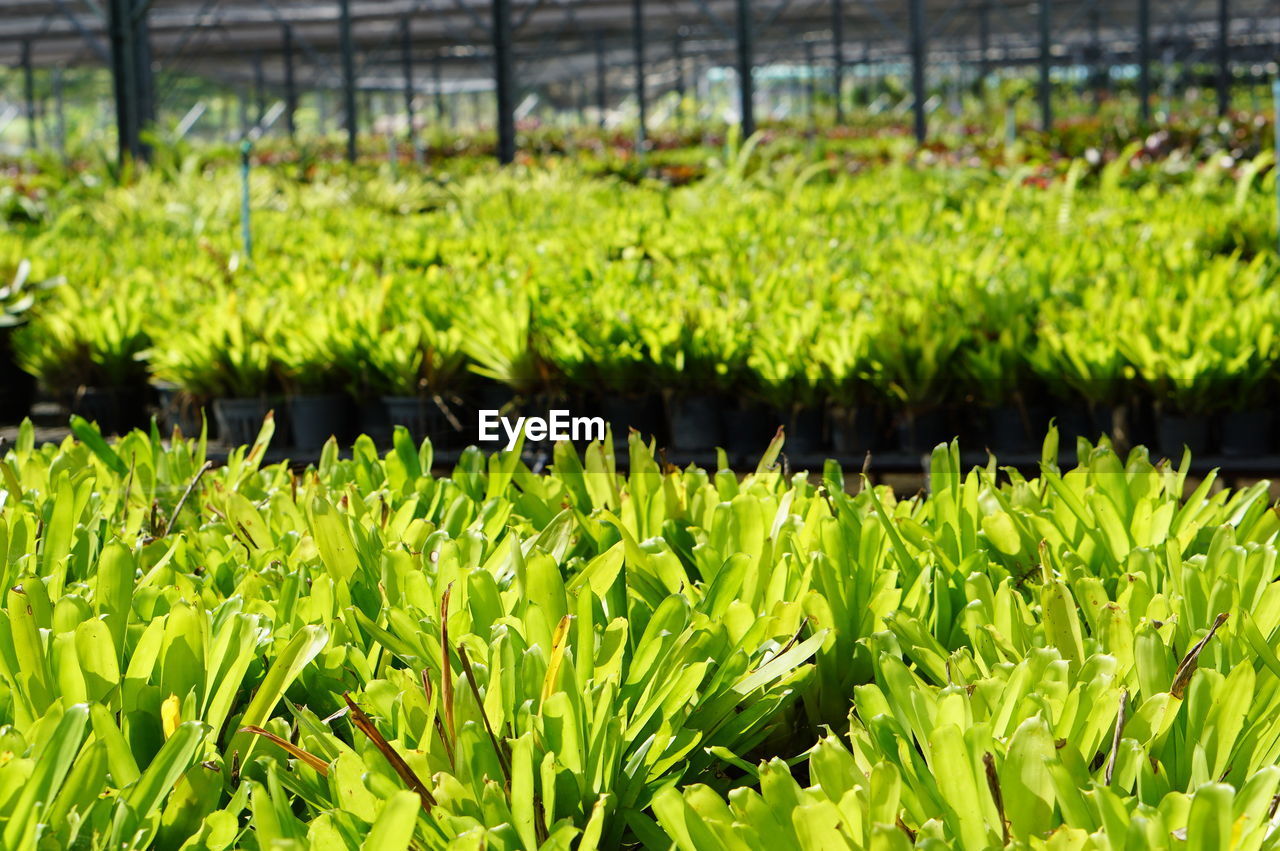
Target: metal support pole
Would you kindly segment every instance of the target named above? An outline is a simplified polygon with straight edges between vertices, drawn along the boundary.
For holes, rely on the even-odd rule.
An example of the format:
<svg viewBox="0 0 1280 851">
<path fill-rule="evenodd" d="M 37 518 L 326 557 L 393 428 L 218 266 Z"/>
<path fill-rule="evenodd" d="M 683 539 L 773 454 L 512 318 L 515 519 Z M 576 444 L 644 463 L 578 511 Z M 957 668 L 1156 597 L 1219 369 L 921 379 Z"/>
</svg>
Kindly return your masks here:
<svg viewBox="0 0 1280 851">
<path fill-rule="evenodd" d="M 22 40 L 20 47 L 20 62 L 23 71 L 24 99 L 24 109 L 28 127 L 28 142 L 30 150 L 35 150 L 38 146 L 38 135 L 36 111 L 34 73 L 31 55 L 31 44 L 29 40 Z"/>
<path fill-rule="evenodd" d="M 637 152 L 643 151 L 646 139 L 647 110 L 645 76 L 645 39 L 642 0 L 632 0 L 632 28 L 635 74 L 634 84 L 638 110 L 637 139 Z"/>
<path fill-rule="evenodd" d="M 1280 79 L 1272 80 L 1273 116 L 1273 127 L 1280 127 Z M 1280 178 L 1275 183 L 1277 223 L 1277 232 L 1280 233 Z M 1275 141 L 1275 154 L 1280 158 L 1280 133 L 1277 133 Z"/>
<path fill-rule="evenodd" d="M 682 52 L 682 39 L 677 36 L 673 41 L 672 47 L 673 53 L 673 61 L 675 76 L 675 91 L 680 102 L 683 102 L 686 94 L 686 87 L 684 69 L 684 62 Z"/>
<path fill-rule="evenodd" d="M 356 76 L 354 64 L 354 49 L 349 0 L 339 0 L 339 30 L 343 83 L 344 107 L 347 139 L 346 150 L 347 161 L 355 163 L 358 153 L 358 111 L 356 95 Z"/>
<path fill-rule="evenodd" d="M 498 158 L 501 164 L 509 164 L 515 160 L 516 147 L 512 44 L 512 28 L 510 0 L 492 0 L 492 26 L 498 142 Z"/>
<path fill-rule="evenodd" d="M 55 145 L 60 158 L 66 161 L 66 141 L 67 129 L 66 125 L 63 71 L 63 67 L 59 65 L 53 69 L 52 84 L 55 107 Z"/>
<path fill-rule="evenodd" d="M 1101 19 L 1100 12 L 1097 6 L 1097 0 L 1093 0 L 1088 16 L 1090 33 L 1089 70 L 1093 106 L 1095 113 L 1100 105 L 1103 88 L 1103 72 L 1101 37 Z"/>
<path fill-rule="evenodd" d="M 1138 81 L 1139 115 L 1142 122 L 1149 123 L 1151 119 L 1151 88 L 1150 67 L 1151 61 L 1150 0 L 1138 0 Z"/>
<path fill-rule="evenodd" d="M 437 53 L 432 57 L 432 69 L 436 120 L 438 125 L 443 126 L 445 119 L 445 106 L 442 79 L 442 57 Z"/>
<path fill-rule="evenodd" d="M 602 130 L 605 126 L 607 103 L 607 74 L 606 57 L 603 36 L 597 35 L 595 41 L 596 63 L 596 95 L 598 118 L 598 125 Z"/>
<path fill-rule="evenodd" d="M 989 57 L 990 49 L 990 4 L 984 3 L 978 8 L 979 20 L 979 53 L 978 88 L 980 92 L 985 86 L 991 70 Z"/>
<path fill-rule="evenodd" d="M 284 74 L 285 96 L 285 111 L 284 115 L 287 132 L 292 140 L 296 135 L 296 121 L 295 116 L 298 104 L 298 98 L 296 86 L 293 47 L 293 34 L 291 26 L 285 24 L 282 30 L 282 57 Z"/>
<path fill-rule="evenodd" d="M 147 6 L 136 8 L 135 0 L 108 0 L 107 6 L 113 85 L 120 156 L 122 160 L 129 157 L 137 159 L 145 158 L 148 152 L 141 139 L 141 131 L 151 117 L 149 50 L 140 50 L 140 40 L 145 41 L 147 30 L 146 20 Z"/>
<path fill-rule="evenodd" d="M 843 98 L 844 54 L 844 23 L 843 0 L 833 0 L 832 5 L 833 72 L 833 96 L 835 107 L 835 120 L 837 125 L 843 124 L 845 115 Z"/>
<path fill-rule="evenodd" d="M 750 0 L 736 0 L 736 63 L 739 87 L 740 115 L 743 139 L 748 138 L 755 133 L 754 96 L 752 26 Z"/>
<path fill-rule="evenodd" d="M 912 73 L 913 108 L 916 140 L 918 144 L 923 144 L 927 136 L 927 116 L 926 109 L 927 89 L 925 76 L 926 72 L 926 37 L 924 0 L 909 0 Z"/>
<path fill-rule="evenodd" d="M 417 149 L 416 143 L 414 103 L 415 91 L 413 76 L 412 37 L 410 17 L 406 16 L 401 19 L 400 26 L 401 46 L 401 57 L 403 80 L 403 95 L 406 118 L 406 141 L 411 151 L 416 153 Z"/>
<path fill-rule="evenodd" d="M 265 80 L 261 52 L 255 51 L 252 56 L 252 61 L 255 110 L 255 125 L 261 125 L 264 120 L 267 108 L 266 103 Z"/>
<path fill-rule="evenodd" d="M 1041 129 L 1045 132 L 1049 132 L 1053 125 L 1051 65 L 1051 33 L 1052 11 L 1051 0 L 1039 0 L 1038 16 L 1039 20 L 1039 95 L 1041 114 Z"/>
<path fill-rule="evenodd" d="M 1218 18 L 1217 51 L 1218 64 L 1217 85 L 1218 109 L 1219 115 L 1224 117 L 1230 112 L 1231 96 L 1231 78 L 1229 37 L 1230 21 L 1229 0 L 1218 0 Z"/>
<path fill-rule="evenodd" d="M 134 64 L 134 77 L 138 103 L 138 134 L 154 124 L 156 117 L 153 72 L 148 11 L 151 5 L 151 0 L 131 0 L 130 18 L 133 29 L 132 37 Z M 149 149 L 139 141 L 143 156 L 149 156 Z"/>
<path fill-rule="evenodd" d="M 804 44 L 805 68 L 806 83 L 805 87 L 807 118 L 811 134 L 816 131 L 816 74 L 813 42 L 806 40 Z"/>
</svg>

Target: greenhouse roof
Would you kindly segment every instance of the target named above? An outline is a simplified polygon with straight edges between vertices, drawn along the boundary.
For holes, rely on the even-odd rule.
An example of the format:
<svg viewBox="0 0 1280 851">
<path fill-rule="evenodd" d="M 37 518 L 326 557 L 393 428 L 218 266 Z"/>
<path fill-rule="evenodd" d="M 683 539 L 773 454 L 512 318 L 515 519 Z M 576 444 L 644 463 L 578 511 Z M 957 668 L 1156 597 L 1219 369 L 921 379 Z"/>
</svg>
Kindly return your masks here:
<svg viewBox="0 0 1280 851">
<path fill-rule="evenodd" d="M 259 74 L 271 84 L 283 80 L 285 47 L 291 46 L 300 86 L 339 87 L 340 4 L 275 0 L 153 0 L 147 5 L 152 51 L 157 70 L 243 80 Z M 399 88 L 405 25 L 409 28 L 411 60 L 443 65 L 442 87 L 460 89 L 489 86 L 493 51 L 491 3 L 486 0 L 350 0 L 352 41 L 361 88 Z M 749 0 L 758 65 L 803 57 L 806 43 L 817 58 L 829 62 L 835 52 L 834 3 L 841 4 L 841 50 L 846 64 L 902 60 L 911 43 L 910 1 L 888 0 Z M 576 78 L 593 66 L 600 48 L 609 66 L 633 68 L 633 0 L 511 0 L 514 58 L 519 82 Z M 35 66 L 109 64 L 108 5 L 130 0 L 0 0 L 0 62 L 17 66 L 25 50 Z M 1041 32 L 1040 7 L 1036 0 L 922 0 L 930 63 L 980 60 L 985 32 L 988 62 L 1022 64 L 1038 61 Z M 677 53 L 705 64 L 732 64 L 735 47 L 737 0 L 640 0 L 646 41 L 646 71 L 658 75 Z M 1078 61 L 1095 47 L 1116 62 L 1134 54 L 1142 0 L 1050 0 L 1048 23 L 1052 53 L 1057 61 Z M 1211 58 L 1217 36 L 1220 0 L 1147 0 L 1154 60 Z M 1230 0 L 1230 34 L 1233 57 L 1248 60 L 1270 57 L 1280 33 L 1275 0 Z M 432 88 L 424 69 L 422 90 Z"/>
</svg>

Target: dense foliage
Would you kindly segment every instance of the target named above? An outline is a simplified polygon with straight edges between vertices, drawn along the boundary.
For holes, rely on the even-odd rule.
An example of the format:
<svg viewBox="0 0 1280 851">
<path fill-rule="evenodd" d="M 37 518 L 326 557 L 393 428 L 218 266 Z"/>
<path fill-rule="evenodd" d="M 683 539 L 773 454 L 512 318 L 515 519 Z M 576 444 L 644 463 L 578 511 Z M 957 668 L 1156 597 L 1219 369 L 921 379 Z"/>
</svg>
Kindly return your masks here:
<svg viewBox="0 0 1280 851">
<path fill-rule="evenodd" d="M 1006 166 L 992 171 L 901 160 L 863 171 L 749 142 L 688 187 L 600 178 L 560 160 L 534 167 L 421 176 L 335 172 L 300 181 L 291 167 L 257 169 L 252 179 L 254 258 L 241 255 L 238 182 L 232 171 L 176 164 L 119 188 L 66 192 L 47 225 L 0 232 L 0 257 L 11 266 L 28 257 L 40 277 L 64 272 L 73 285 L 56 291 L 16 341 L 21 361 L 57 391 L 164 379 L 201 398 L 342 391 L 356 398 L 464 391 L 485 376 L 522 395 L 708 394 L 749 400 L 778 409 L 877 405 L 911 413 L 957 405 L 1046 405 L 1051 411 L 1112 406 L 1136 397 L 1177 415 L 1256 407 L 1277 385 L 1277 294 L 1269 153 L 1253 160 L 1154 161 L 1134 145 L 1108 161 Z"/>
<path fill-rule="evenodd" d="M 934 450 L 931 496 L 899 501 L 883 487 L 850 493 L 836 464 L 815 479 L 780 469 L 778 439 L 753 473 L 662 468 L 633 436 L 629 476 L 615 473 L 612 450 L 593 444 L 582 457 L 561 443 L 550 475 L 534 476 L 516 453 L 487 457 L 470 449 L 449 477 L 434 477 L 431 444 L 411 445 L 402 429 L 385 457 L 363 438 L 345 461 L 331 443 L 319 465 L 300 474 L 259 464 L 273 425 L 220 469 L 206 470 L 203 443 L 135 432 L 111 446 L 80 420 L 76 439 L 36 448 L 28 427 L 0 462 L 0 546 L 6 595 L 0 625 L 0 828 L 6 848 L 616 848 L 890 848 L 1276 848 L 1280 684 L 1277 519 L 1264 485 L 1215 492 L 1211 475 L 1190 492 L 1186 470 L 1081 441 L 1077 469 L 1061 471 L 1053 433 L 1037 479 L 991 465 L 963 473 L 954 444 Z"/>
</svg>

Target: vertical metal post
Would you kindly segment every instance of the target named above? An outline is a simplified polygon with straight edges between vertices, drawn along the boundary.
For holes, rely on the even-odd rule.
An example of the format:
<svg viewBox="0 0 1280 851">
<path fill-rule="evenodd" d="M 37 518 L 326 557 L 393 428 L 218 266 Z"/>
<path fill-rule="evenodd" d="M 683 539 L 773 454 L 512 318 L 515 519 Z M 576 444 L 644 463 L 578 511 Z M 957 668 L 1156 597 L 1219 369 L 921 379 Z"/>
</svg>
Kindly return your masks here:
<svg viewBox="0 0 1280 851">
<path fill-rule="evenodd" d="M 142 157 L 149 157 L 149 149 L 141 140 L 141 132 L 153 124 L 156 118 L 151 48 L 150 43 L 149 14 L 150 0 L 128 0 L 130 21 L 132 25 L 131 41 L 132 45 L 134 84 L 137 102 L 137 131 L 139 138 L 139 149 Z"/>
<path fill-rule="evenodd" d="M 1217 86 L 1218 108 L 1219 115 L 1225 117 L 1230 110 L 1231 98 L 1231 78 L 1229 37 L 1230 21 L 1229 0 L 1218 0 L 1218 16 L 1217 55 L 1218 63 Z"/>
<path fill-rule="evenodd" d="M 832 5 L 833 72 L 833 82 L 832 86 L 835 109 L 835 121 L 838 126 L 843 124 L 845 118 L 843 97 L 844 55 L 844 23 L 843 0 L 833 0 Z"/>
<path fill-rule="evenodd" d="M 1142 122 L 1149 123 L 1151 119 L 1151 88 L 1150 67 L 1151 61 L 1150 0 L 1138 0 L 1138 83 L 1139 115 Z"/>
<path fill-rule="evenodd" d="M 983 89 L 990 75 L 990 5 L 984 2 L 978 9 L 979 19 L 979 54 L 978 86 L 979 92 Z"/>
<path fill-rule="evenodd" d="M 261 125 L 265 117 L 267 107 L 266 103 L 265 80 L 261 51 L 254 51 L 252 58 L 255 111 L 255 125 Z"/>
<path fill-rule="evenodd" d="M 23 71 L 24 101 L 24 109 L 28 127 L 28 142 L 30 150 L 35 150 L 38 146 L 38 134 L 36 112 L 34 73 L 31 52 L 31 44 L 29 40 L 22 40 L 20 47 L 20 62 Z"/>
<path fill-rule="evenodd" d="M 646 141 L 647 109 L 645 71 L 645 39 L 642 0 L 631 0 L 632 12 L 632 28 L 635 74 L 634 84 L 638 110 L 637 137 L 637 152 L 643 152 Z"/>
<path fill-rule="evenodd" d="M 298 104 L 298 98 L 296 86 L 293 47 L 293 35 L 291 26 L 287 24 L 282 27 L 282 46 L 283 54 L 282 58 L 284 75 L 285 97 L 285 112 L 284 116 L 287 131 L 291 139 L 296 138 L 296 112 Z"/>
<path fill-rule="evenodd" d="M 816 72 L 813 42 L 806 40 L 804 44 L 805 66 L 805 84 L 806 106 L 808 123 L 811 133 L 816 132 Z"/>
<path fill-rule="evenodd" d="M 909 0 L 912 73 L 913 107 L 914 115 L 915 135 L 918 144 L 923 144 L 927 136 L 927 116 L 926 109 L 927 89 L 925 76 L 926 72 L 926 37 L 924 0 Z"/>
<path fill-rule="evenodd" d="M 116 118 L 120 159 L 141 157 L 142 153 L 138 132 L 138 103 L 134 81 L 137 69 L 134 61 L 132 11 L 130 0 L 108 0 L 108 29 L 111 51 L 113 90 L 116 107 Z"/>
<path fill-rule="evenodd" d="M 445 108 L 444 93 L 442 81 L 442 59 L 439 52 L 432 57 L 432 69 L 436 120 L 438 125 L 443 126 L 445 119 Z"/>
<path fill-rule="evenodd" d="M 754 134 L 756 128 L 754 110 L 754 83 L 753 74 L 754 68 L 750 0 L 736 0 L 736 63 L 739 87 L 740 116 L 743 139 L 748 138 Z"/>
<path fill-rule="evenodd" d="M 55 141 L 56 149 L 61 159 L 66 160 L 66 129 L 63 77 L 63 67 L 59 65 L 53 69 L 52 84 L 55 107 Z"/>
<path fill-rule="evenodd" d="M 415 92 L 413 71 L 411 19 L 407 16 L 403 16 L 400 23 L 401 51 L 401 59 L 403 79 L 403 95 L 406 118 L 406 142 L 416 158 L 417 154 L 414 102 Z"/>
<path fill-rule="evenodd" d="M 508 164 L 514 161 L 516 151 L 512 46 L 512 29 L 510 0 L 492 0 L 492 30 L 494 57 L 495 91 L 497 112 L 498 158 L 501 164 Z"/>
<path fill-rule="evenodd" d="M 598 124 L 601 129 L 605 127 L 607 104 L 607 74 L 606 57 L 603 36 L 597 34 L 595 41 L 596 67 L 596 95 L 598 118 Z"/>
<path fill-rule="evenodd" d="M 1052 10 L 1051 0 L 1038 0 L 1039 36 L 1039 95 L 1041 114 L 1041 129 L 1045 132 L 1049 132 L 1053 125 L 1051 65 L 1051 32 Z"/>
<path fill-rule="evenodd" d="M 343 83 L 344 108 L 346 127 L 346 154 L 348 162 L 355 163 L 358 153 L 358 129 L 359 123 L 356 93 L 356 76 L 354 64 L 354 49 L 349 0 L 338 0 L 339 10 L 339 30 Z"/>
<path fill-rule="evenodd" d="M 1097 6 L 1099 0 L 1093 0 L 1088 15 L 1090 35 L 1090 56 L 1089 71 L 1093 108 L 1095 113 L 1100 105 L 1103 86 L 1103 71 L 1101 37 L 1101 19 L 1100 12 Z"/>
<path fill-rule="evenodd" d="M 1280 79 L 1272 80 L 1273 110 L 1273 127 L 1280 127 Z M 1276 188 L 1277 232 L 1280 233 L 1280 178 L 1275 181 Z M 1280 133 L 1276 133 L 1275 143 L 1277 158 L 1280 159 Z"/>
<path fill-rule="evenodd" d="M 242 243 L 246 260 L 252 260 L 252 243 L 250 189 L 250 159 L 252 148 L 252 142 L 246 137 L 241 143 L 241 178 L 242 200 L 241 208 L 242 224 Z"/>
<path fill-rule="evenodd" d="M 675 78 L 675 93 L 682 104 L 686 94 L 686 88 L 684 68 L 684 62 L 682 52 L 682 40 L 678 35 L 673 41 L 672 47 Z"/>
</svg>

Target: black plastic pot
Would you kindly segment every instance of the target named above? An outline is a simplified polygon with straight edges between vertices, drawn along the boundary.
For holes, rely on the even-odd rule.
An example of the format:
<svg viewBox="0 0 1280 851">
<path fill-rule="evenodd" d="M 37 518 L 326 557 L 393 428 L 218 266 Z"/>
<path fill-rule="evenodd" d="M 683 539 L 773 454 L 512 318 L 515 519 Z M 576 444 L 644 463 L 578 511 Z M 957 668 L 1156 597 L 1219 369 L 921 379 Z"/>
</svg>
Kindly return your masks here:
<svg viewBox="0 0 1280 851">
<path fill-rule="evenodd" d="M 1104 419 L 1102 412 L 1082 403 L 1074 407 L 1060 406 L 1055 419 L 1059 434 L 1059 450 L 1074 451 L 1078 437 L 1084 437 L 1092 443 L 1097 443 L 1101 435 L 1111 433 L 1109 417 Z"/>
<path fill-rule="evenodd" d="M 616 445 L 625 447 L 628 442 L 630 429 L 636 429 L 646 441 L 654 437 L 658 438 L 660 444 L 664 442 L 664 434 L 661 398 L 654 394 L 639 396 L 626 396 L 608 395 L 588 409 L 591 415 L 595 414 L 597 409 L 610 426 Z"/>
<path fill-rule="evenodd" d="M 382 397 L 388 420 L 392 428 L 403 425 L 415 442 L 419 442 L 425 437 L 430 437 L 434 440 L 440 437 L 444 431 L 445 417 L 433 400 L 415 396 L 402 397 L 396 396 Z"/>
<path fill-rule="evenodd" d="M 479 412 L 484 410 L 499 411 L 501 415 L 510 416 L 513 412 L 513 393 L 508 386 L 495 381 L 481 383 L 466 392 L 460 410 L 454 413 L 463 430 L 458 442 L 462 444 L 473 444 L 489 449 L 494 446 L 493 442 L 482 443 L 479 438 Z"/>
<path fill-rule="evenodd" d="M 1274 433 L 1275 419 L 1271 410 L 1251 410 L 1222 413 L 1219 419 L 1219 437 L 1221 452 L 1225 455 L 1235 457 L 1258 457 L 1267 455 L 1274 451 Z"/>
<path fill-rule="evenodd" d="M 14 328 L 0 329 L 0 422 L 19 422 L 28 415 L 35 400 L 37 385 L 35 377 L 22 370 L 17 364 L 12 350 L 11 339 Z"/>
<path fill-rule="evenodd" d="M 794 456 L 815 455 L 823 452 L 826 444 L 825 437 L 826 413 L 824 407 L 816 407 L 801 408 L 792 412 L 786 430 L 785 451 Z"/>
<path fill-rule="evenodd" d="M 365 398 L 356 404 L 356 428 L 357 436 L 363 435 L 368 437 L 378 446 L 383 447 L 389 445 L 391 441 L 391 424 L 386 407 L 380 399 Z"/>
<path fill-rule="evenodd" d="M 735 409 L 728 407 L 721 408 L 721 427 L 725 442 L 725 447 L 729 454 L 743 458 L 758 458 L 765 453 L 779 426 L 784 425 L 786 416 L 769 407 L 761 405 L 743 405 Z"/>
<path fill-rule="evenodd" d="M 1028 429 L 1028 421 L 1035 423 L 1029 410 L 1024 420 L 1024 410 L 1015 406 L 1003 406 L 984 410 L 982 418 L 984 426 L 979 444 L 991 449 L 999 458 L 1001 454 L 1026 454 L 1034 452 L 1038 447 L 1037 437 Z"/>
<path fill-rule="evenodd" d="M 335 394 L 291 396 L 288 402 L 293 445 L 297 450 L 314 451 L 321 449 L 331 436 L 346 440 L 349 408 L 345 397 Z"/>
<path fill-rule="evenodd" d="M 842 459 L 858 459 L 867 452 L 880 448 L 880 419 L 878 410 L 872 406 L 856 407 L 839 407 L 831 406 L 828 411 L 828 427 L 832 451 Z"/>
<path fill-rule="evenodd" d="M 668 419 L 672 445 L 679 450 L 690 451 L 707 451 L 721 445 L 724 439 L 719 406 L 716 398 L 707 396 L 693 396 L 672 399 L 669 406 Z"/>
<path fill-rule="evenodd" d="M 213 403 L 214 416 L 218 424 L 220 440 L 231 447 L 248 445 L 252 444 L 260 431 L 267 413 L 273 410 L 273 403 L 265 397 L 251 397 L 247 398 L 225 398 L 215 399 Z M 282 424 L 277 421 L 276 425 L 278 430 Z"/>
<path fill-rule="evenodd" d="M 904 412 L 899 418 L 896 429 L 898 437 L 899 449 L 906 453 L 923 455 L 930 452 L 940 443 L 946 442 L 955 436 L 945 412 L 941 408 L 918 413 Z"/>
<path fill-rule="evenodd" d="M 1209 417 L 1202 415 L 1182 415 L 1164 414 L 1157 423 L 1157 449 L 1162 455 L 1176 461 L 1181 458 L 1185 449 L 1190 450 L 1193 456 L 1206 454 L 1209 449 Z"/>
<path fill-rule="evenodd" d="M 132 429 L 144 427 L 148 420 L 145 392 L 138 388 L 128 387 L 81 387 L 73 395 L 69 407 L 71 412 L 97 424 L 104 435 L 123 434 Z"/>
<path fill-rule="evenodd" d="M 161 427 L 166 433 L 171 433 L 176 426 L 186 437 L 199 437 L 204 419 L 204 411 L 199 401 L 186 392 L 171 384 L 157 384 L 153 386 L 158 402 L 158 420 Z M 217 439 L 217 426 L 216 419 L 211 419 L 208 425 L 208 439 Z"/>
</svg>

